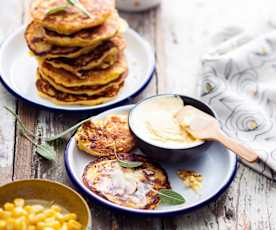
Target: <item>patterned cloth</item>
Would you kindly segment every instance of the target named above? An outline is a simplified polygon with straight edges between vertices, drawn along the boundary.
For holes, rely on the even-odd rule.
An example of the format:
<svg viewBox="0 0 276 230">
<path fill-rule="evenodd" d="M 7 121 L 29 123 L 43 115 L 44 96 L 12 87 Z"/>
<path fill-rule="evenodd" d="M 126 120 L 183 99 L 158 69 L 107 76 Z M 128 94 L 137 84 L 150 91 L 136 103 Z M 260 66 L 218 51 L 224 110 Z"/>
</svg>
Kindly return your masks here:
<svg viewBox="0 0 276 230">
<path fill-rule="evenodd" d="M 274 175 L 276 171 L 276 32 L 273 32 L 254 39 L 244 35 L 240 35 L 227 41 L 217 48 L 203 57 L 200 86 L 200 97 L 215 110 L 221 123 L 221 126 L 226 134 L 235 138 L 254 149 L 258 154 L 261 160 L 254 164 L 249 164 L 241 160 L 246 165 L 268 177 L 275 179 Z"/>
</svg>

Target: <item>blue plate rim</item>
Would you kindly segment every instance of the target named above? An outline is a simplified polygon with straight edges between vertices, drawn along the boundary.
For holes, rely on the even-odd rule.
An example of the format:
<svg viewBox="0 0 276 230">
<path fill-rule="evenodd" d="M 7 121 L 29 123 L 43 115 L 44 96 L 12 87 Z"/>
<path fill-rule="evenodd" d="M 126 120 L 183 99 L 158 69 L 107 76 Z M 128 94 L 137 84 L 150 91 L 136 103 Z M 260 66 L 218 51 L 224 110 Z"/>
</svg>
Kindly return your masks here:
<svg viewBox="0 0 276 230">
<path fill-rule="evenodd" d="M 125 209 L 125 207 L 121 207 L 121 208 L 114 204 L 108 201 L 104 201 L 99 199 L 86 191 L 82 187 L 74 176 L 69 167 L 69 147 L 74 137 L 74 133 L 68 141 L 64 153 L 64 159 L 65 167 L 67 174 L 69 178 L 73 184 L 78 190 L 81 193 L 89 199 L 99 204 L 112 209 L 118 212 L 120 212 L 135 215 L 152 217 L 175 216 L 175 215 L 184 214 L 188 213 L 203 207 L 213 201 L 217 200 L 228 188 L 233 181 L 235 177 L 237 170 L 238 160 L 236 154 L 233 159 L 235 160 L 232 172 L 228 180 L 221 188 L 221 189 L 209 198 L 201 203 L 188 208 L 182 208 L 178 210 L 168 211 L 163 210 L 158 212 L 151 211 L 147 210 L 146 212 L 141 209 Z M 134 105 L 128 105 L 122 106 L 116 108 L 116 109 L 133 106 Z"/>
<path fill-rule="evenodd" d="M 54 112 L 60 112 L 87 113 L 91 112 L 96 113 L 116 107 L 124 104 L 132 98 L 138 96 L 149 84 L 153 78 L 154 74 L 155 74 L 156 68 L 155 49 L 151 46 L 147 40 L 146 40 L 141 36 L 134 30 L 133 29 L 129 29 L 130 33 L 134 34 L 134 36 L 138 37 L 142 42 L 143 40 L 143 44 L 148 47 L 151 52 L 152 64 L 151 70 L 149 72 L 148 76 L 145 77 L 145 80 L 143 84 L 127 97 L 123 98 L 120 100 L 105 106 L 104 105 L 103 103 L 101 107 L 94 108 L 80 109 L 69 110 L 71 109 L 69 108 L 57 108 L 51 107 L 35 102 L 34 102 L 27 98 L 21 95 L 11 88 L 5 81 L 1 75 L 1 67 L 0 70 L 0 82 L 9 93 L 16 98 L 24 102 L 29 105 L 36 107 L 34 108 L 45 109 Z M 23 30 L 26 26 L 27 25 L 20 26 L 17 30 L 10 34 L 0 46 L 0 55 L 1 57 L 3 51 L 3 47 L 15 36 Z"/>
</svg>

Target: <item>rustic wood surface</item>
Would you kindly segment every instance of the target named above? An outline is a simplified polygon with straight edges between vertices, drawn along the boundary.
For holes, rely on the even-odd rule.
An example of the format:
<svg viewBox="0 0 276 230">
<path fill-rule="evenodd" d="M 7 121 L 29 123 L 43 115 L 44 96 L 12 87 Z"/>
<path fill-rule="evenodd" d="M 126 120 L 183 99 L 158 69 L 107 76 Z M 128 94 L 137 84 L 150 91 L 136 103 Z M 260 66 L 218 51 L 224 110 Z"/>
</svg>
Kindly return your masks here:
<svg viewBox="0 0 276 230">
<path fill-rule="evenodd" d="M 232 31 L 249 30 L 253 33 L 261 32 L 274 23 L 276 18 L 273 12 L 276 8 L 274 1 L 270 0 L 239 1 L 201 0 L 188 1 L 176 0 L 164 1 L 161 7 L 142 13 L 131 14 L 122 12 L 123 17 L 127 19 L 131 27 L 140 33 L 143 37 L 149 41 L 156 51 L 157 67 L 155 77 L 147 88 L 136 100 L 158 93 L 169 92 L 176 92 L 195 96 L 198 69 L 200 57 L 211 45 L 219 40 L 223 34 L 212 36 L 222 29 L 231 27 Z M 234 181 L 225 194 L 217 201 L 212 203 L 206 207 L 192 213 L 175 217 L 161 218 L 141 218 L 114 213 L 107 209 L 91 204 L 93 228 L 101 230 L 110 229 L 192 229 L 196 230 L 203 229 L 276 229 L 276 185 L 270 180 L 253 172 L 240 164 L 238 172 Z M 46 178 L 70 184 L 64 169 L 63 156 L 65 141 L 61 141 L 54 146 L 58 152 L 58 160 L 54 163 L 50 163 L 35 154 L 30 143 L 20 136 L 14 120 L 2 107 L 6 105 L 18 112 L 29 128 L 38 134 L 47 135 L 59 132 L 82 118 L 78 115 L 73 115 L 66 113 L 54 113 L 36 109 L 16 100 L 6 92 L 4 88 L 0 85 L 0 185 L 16 179 L 31 178 Z M 0 2 L 0 42 L 2 42 L 9 33 L 28 21 L 28 11 L 30 0 L 10 0 Z"/>
</svg>

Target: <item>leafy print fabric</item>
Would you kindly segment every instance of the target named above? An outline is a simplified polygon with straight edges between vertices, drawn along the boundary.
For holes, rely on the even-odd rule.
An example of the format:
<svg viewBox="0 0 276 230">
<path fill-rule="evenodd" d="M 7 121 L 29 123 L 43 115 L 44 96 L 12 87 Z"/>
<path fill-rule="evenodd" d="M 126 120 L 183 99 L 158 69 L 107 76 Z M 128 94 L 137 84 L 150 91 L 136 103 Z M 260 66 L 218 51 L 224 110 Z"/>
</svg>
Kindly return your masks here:
<svg viewBox="0 0 276 230">
<path fill-rule="evenodd" d="M 234 137 L 255 150 L 258 154 L 261 160 L 255 164 L 247 164 L 247 162 L 243 162 L 253 169 L 271 178 L 276 171 L 276 31 L 255 39 L 251 39 L 244 36 L 222 45 L 205 56 L 202 61 L 202 66 L 200 86 L 200 97 L 215 110 L 217 114 L 224 132 L 230 136 Z"/>
</svg>

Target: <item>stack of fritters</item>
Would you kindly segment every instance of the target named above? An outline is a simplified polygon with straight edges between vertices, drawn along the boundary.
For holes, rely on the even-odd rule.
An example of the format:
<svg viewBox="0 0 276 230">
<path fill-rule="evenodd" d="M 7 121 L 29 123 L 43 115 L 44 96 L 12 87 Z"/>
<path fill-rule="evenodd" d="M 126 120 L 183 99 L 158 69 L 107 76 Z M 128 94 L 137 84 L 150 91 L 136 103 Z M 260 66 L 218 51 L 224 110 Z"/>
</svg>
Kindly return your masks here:
<svg viewBox="0 0 276 230">
<path fill-rule="evenodd" d="M 40 96 L 47 98 L 51 101 L 58 104 L 67 104 L 94 105 L 104 103 L 116 97 L 123 85 L 128 73 L 128 69 L 124 54 L 125 42 L 122 33 L 127 24 L 120 18 L 115 8 L 114 0 L 80 0 L 81 5 L 89 12 L 89 16 L 76 7 L 67 3 L 67 0 L 37 0 L 33 3 L 32 10 L 32 16 L 33 20 L 28 26 L 25 33 L 25 38 L 29 48 L 37 58 L 38 63 L 36 87 Z M 65 4 L 68 4 L 63 11 L 54 11 Z"/>
</svg>

